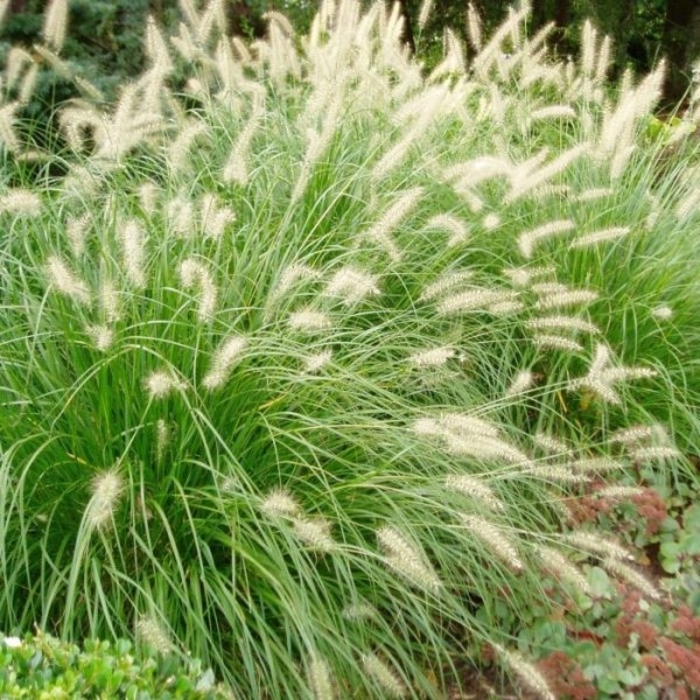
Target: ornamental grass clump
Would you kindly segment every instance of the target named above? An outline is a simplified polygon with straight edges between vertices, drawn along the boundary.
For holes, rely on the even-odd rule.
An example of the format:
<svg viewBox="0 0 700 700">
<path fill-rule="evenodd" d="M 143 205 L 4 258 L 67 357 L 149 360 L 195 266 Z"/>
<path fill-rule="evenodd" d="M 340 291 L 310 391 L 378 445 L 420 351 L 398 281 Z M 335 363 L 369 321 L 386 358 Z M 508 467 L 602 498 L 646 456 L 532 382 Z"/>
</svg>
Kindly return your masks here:
<svg viewBox="0 0 700 700">
<path fill-rule="evenodd" d="M 566 498 L 589 479 L 613 479 L 635 459 L 617 429 L 656 422 L 643 408 L 651 392 L 655 406 L 675 373 L 662 362 L 672 355 L 657 308 L 672 306 L 675 324 L 689 312 L 659 281 L 686 274 L 672 254 L 667 272 L 645 276 L 651 254 L 666 262 L 648 222 L 652 209 L 668 233 L 684 190 L 653 191 L 657 180 L 640 151 L 643 121 L 659 95 L 663 67 L 635 85 L 630 77 L 615 98 L 605 84 L 607 55 L 588 24 L 581 63 L 559 63 L 546 52 L 546 30 L 530 39 L 525 33 L 528 5 L 515 9 L 491 39 L 482 36 L 477 13 L 469 9 L 470 63 L 455 33 L 447 33 L 445 60 L 429 73 L 403 47 L 399 7 L 324 2 L 307 36 L 298 36 L 279 13 L 269 13 L 267 38 L 250 44 L 226 36 L 222 1 L 201 6 L 182 0 L 183 21 L 172 38 L 149 22 L 144 42 L 151 63 L 110 109 L 90 101 L 82 76 L 72 76 L 83 97 L 57 107 L 64 147 L 42 152 L 22 119 L 21 75 L 3 76 L 0 246 L 0 629 L 48 627 L 70 640 L 92 636 L 145 638 L 154 628 L 169 650 L 201 658 L 241 698 L 439 697 L 460 681 L 457 666 L 489 643 L 506 669 L 543 697 L 552 695 L 491 614 L 551 605 L 541 583 L 545 571 L 557 570 L 564 592 L 587 591 L 585 580 L 567 555 L 581 550 L 629 579 L 613 542 L 599 551 L 567 531 Z M 637 314 L 640 345 L 614 331 L 621 314 Z M 44 53 L 60 48 L 63 32 L 46 28 Z M 616 286 L 621 267 L 637 284 L 628 292 Z M 54 2 L 46 19 L 54 21 L 65 4 Z"/>
</svg>

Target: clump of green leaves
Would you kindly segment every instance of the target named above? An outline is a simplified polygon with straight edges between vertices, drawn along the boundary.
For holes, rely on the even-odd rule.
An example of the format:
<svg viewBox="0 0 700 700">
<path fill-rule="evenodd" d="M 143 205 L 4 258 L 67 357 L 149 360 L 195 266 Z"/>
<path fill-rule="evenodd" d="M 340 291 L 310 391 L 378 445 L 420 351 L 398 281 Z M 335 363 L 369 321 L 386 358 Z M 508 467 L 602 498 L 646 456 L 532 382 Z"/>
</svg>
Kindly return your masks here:
<svg viewBox="0 0 700 700">
<path fill-rule="evenodd" d="M 113 643 L 87 640 L 82 647 L 61 641 L 49 635 L 41 633 L 35 636 L 28 635 L 23 639 L 0 636 L 0 695 L 7 700 L 18 698 L 65 698 L 88 697 L 133 698 L 161 698 L 165 700 L 223 700 L 231 697 L 224 689 L 216 686 L 212 671 L 204 669 L 199 661 L 145 651 L 138 654 L 130 641 L 120 640 Z"/>
</svg>

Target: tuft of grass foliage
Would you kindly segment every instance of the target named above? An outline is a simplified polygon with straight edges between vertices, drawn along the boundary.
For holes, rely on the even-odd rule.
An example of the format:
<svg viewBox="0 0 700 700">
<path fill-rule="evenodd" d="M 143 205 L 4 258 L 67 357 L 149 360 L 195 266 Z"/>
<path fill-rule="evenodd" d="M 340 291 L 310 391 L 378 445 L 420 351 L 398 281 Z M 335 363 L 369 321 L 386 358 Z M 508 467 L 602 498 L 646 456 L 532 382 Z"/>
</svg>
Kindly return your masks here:
<svg viewBox="0 0 700 700">
<path fill-rule="evenodd" d="M 554 574 L 565 593 L 580 595 L 580 573 L 567 556 L 582 551 L 621 580 L 635 579 L 625 548 L 571 522 L 565 500 L 590 479 L 614 479 L 631 464 L 660 465 L 678 478 L 684 462 L 673 436 L 688 445 L 698 428 L 687 399 L 697 395 L 696 366 L 689 351 L 698 283 L 687 266 L 699 192 L 696 175 L 676 168 L 662 180 L 646 128 L 664 76 L 662 67 L 637 83 L 628 75 L 615 93 L 605 82 L 610 47 L 586 24 L 580 64 L 556 62 L 546 50 L 547 30 L 528 38 L 528 5 L 515 9 L 489 40 L 481 39 L 476 13 L 470 12 L 471 61 L 449 31 L 444 60 L 427 75 L 401 44 L 401 14 L 377 4 L 364 11 L 352 0 L 324 3 L 307 36 L 298 36 L 283 16 L 270 12 L 267 39 L 249 44 L 223 35 L 222 2 L 214 0 L 201 9 L 187 1 L 178 34 L 166 38 L 152 21 L 144 28 L 149 70 L 124 87 L 111 110 L 86 98 L 57 108 L 68 150 L 44 153 L 31 140 L 32 128 L 17 119 L 27 67 L 4 70 L 0 126 L 4 163 L 0 185 L 0 536 L 0 627 L 25 629 L 35 622 L 69 640 L 131 636 L 199 657 L 241 697 L 440 697 L 457 678 L 457 665 L 489 645 L 505 669 L 543 698 L 554 697 L 544 677 L 517 650 L 497 619 L 550 604 L 542 572 Z M 47 10 L 46 40 L 56 52 L 66 28 L 50 26 L 64 5 L 55 0 Z M 184 94 L 170 84 L 174 73 L 188 75 Z"/>
</svg>

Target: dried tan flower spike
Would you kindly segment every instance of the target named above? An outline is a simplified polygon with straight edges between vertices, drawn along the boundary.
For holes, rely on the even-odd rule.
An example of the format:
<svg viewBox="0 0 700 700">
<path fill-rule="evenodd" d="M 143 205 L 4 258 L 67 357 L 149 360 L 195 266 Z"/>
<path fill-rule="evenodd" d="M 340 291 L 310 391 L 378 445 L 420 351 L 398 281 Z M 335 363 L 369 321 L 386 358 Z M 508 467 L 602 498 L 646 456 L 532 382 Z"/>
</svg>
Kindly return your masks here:
<svg viewBox="0 0 700 700">
<path fill-rule="evenodd" d="M 510 398 L 518 396 L 530 390 L 534 385 L 534 374 L 529 370 L 524 370 L 517 373 L 505 393 L 506 398 Z"/>
<path fill-rule="evenodd" d="M 330 670 L 326 661 L 314 653 L 308 664 L 307 676 L 312 695 L 314 700 L 334 700 L 336 696 L 332 675 Z"/>
<path fill-rule="evenodd" d="M 193 259 L 186 259 L 180 264 L 179 273 L 182 284 L 185 289 L 190 289 L 194 287 L 198 287 L 200 296 L 197 313 L 197 317 L 200 322 L 205 323 L 211 321 L 214 317 L 216 307 L 218 292 L 216 286 L 208 269 L 201 263 Z"/>
<path fill-rule="evenodd" d="M 51 0 L 49 5 L 44 14 L 44 22 L 42 31 L 42 35 L 45 41 L 54 48 L 56 52 L 60 52 L 64 42 L 66 33 L 68 18 L 68 0 Z"/>
<path fill-rule="evenodd" d="M 401 258 L 401 253 L 390 236 L 392 232 L 415 208 L 423 194 L 423 188 L 416 187 L 401 194 L 385 211 L 378 221 L 367 230 L 365 236 L 374 241 L 385 250 L 392 260 L 397 261 Z"/>
<path fill-rule="evenodd" d="M 47 275 L 51 284 L 61 293 L 67 296 L 75 302 L 82 305 L 91 305 L 91 296 L 85 283 L 77 277 L 67 264 L 58 257 L 54 255 L 49 257 L 46 266 Z"/>
<path fill-rule="evenodd" d="M 383 661 L 374 653 L 362 655 L 362 665 L 364 669 L 377 683 L 388 696 L 392 698 L 402 698 L 407 696 L 408 692 L 406 686 L 396 673 Z"/>
<path fill-rule="evenodd" d="M 517 677 L 523 684 L 527 688 L 533 692 L 542 700 L 558 700 L 550 688 L 547 681 L 535 666 L 524 659 L 519 653 L 507 650 L 499 644 L 493 644 L 494 648 L 503 662 Z"/>
<path fill-rule="evenodd" d="M 445 486 L 448 490 L 456 492 L 478 500 L 495 510 L 501 511 L 505 510 L 505 506 L 503 502 L 498 499 L 491 487 L 486 484 L 484 480 L 472 475 L 460 474 L 453 474 L 447 476 L 445 480 Z"/>
<path fill-rule="evenodd" d="M 334 550 L 337 546 L 331 535 L 331 523 L 324 518 L 295 518 L 293 524 L 293 530 L 296 536 L 305 544 L 312 549 L 322 553 L 328 553 Z"/>
<path fill-rule="evenodd" d="M 442 584 L 437 574 L 433 568 L 427 561 L 425 556 L 416 545 L 410 542 L 397 530 L 390 526 L 384 526 L 377 531 L 377 540 L 385 552 L 385 562 L 388 567 L 418 587 L 428 591 L 435 592 L 439 591 Z"/>
<path fill-rule="evenodd" d="M 521 572 L 525 568 L 515 546 L 505 534 L 502 529 L 485 519 L 475 515 L 461 514 L 459 519 L 467 529 L 486 545 L 489 550 L 515 572 Z"/>
<path fill-rule="evenodd" d="M 217 349 L 214 354 L 210 369 L 208 371 L 202 379 L 202 384 L 204 388 L 211 391 L 220 387 L 225 383 L 229 376 L 233 365 L 238 361 L 246 346 L 247 342 L 245 338 L 238 336 L 233 336 L 225 340 Z"/>
<path fill-rule="evenodd" d="M 90 530 L 103 528 L 107 523 L 111 521 L 125 487 L 123 478 L 115 466 L 95 477 L 92 482 L 92 495 L 85 511 L 85 522 Z"/>
<path fill-rule="evenodd" d="M 260 509 L 264 515 L 272 518 L 283 517 L 291 517 L 300 514 L 300 507 L 298 503 L 291 495 L 288 490 L 280 488 L 272 491 L 268 494 L 260 505 Z"/>
</svg>

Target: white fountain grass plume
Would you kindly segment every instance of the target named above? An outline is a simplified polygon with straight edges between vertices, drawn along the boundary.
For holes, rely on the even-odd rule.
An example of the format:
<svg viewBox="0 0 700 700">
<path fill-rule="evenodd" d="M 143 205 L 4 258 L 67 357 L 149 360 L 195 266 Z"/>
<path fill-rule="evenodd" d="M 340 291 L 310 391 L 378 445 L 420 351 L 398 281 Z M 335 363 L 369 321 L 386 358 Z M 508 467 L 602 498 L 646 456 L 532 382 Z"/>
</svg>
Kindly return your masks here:
<svg viewBox="0 0 700 700">
<path fill-rule="evenodd" d="M 101 529 L 113 521 L 114 514 L 120 503 L 121 497 L 126 487 L 124 479 L 117 467 L 99 473 L 92 481 L 92 494 L 85 511 L 84 518 L 89 530 Z"/>
<path fill-rule="evenodd" d="M 424 192 L 423 187 L 416 187 L 400 194 L 384 212 L 380 218 L 364 232 L 363 236 L 376 244 L 385 251 L 391 260 L 397 262 L 402 258 L 402 252 L 393 239 L 391 234 L 416 207 Z"/>
<path fill-rule="evenodd" d="M 73 300 L 77 304 L 89 306 L 92 302 L 91 294 L 86 283 L 77 276 L 75 272 L 58 256 L 52 254 L 47 261 L 46 266 L 46 271 L 49 282 L 57 291 Z"/>
<path fill-rule="evenodd" d="M 56 52 L 60 52 L 63 46 L 66 34 L 68 19 L 68 0 L 51 0 L 45 12 L 42 33 L 44 39 Z"/>
<path fill-rule="evenodd" d="M 198 320 L 203 323 L 209 322 L 213 319 L 216 309 L 218 293 L 217 287 L 209 270 L 206 265 L 194 259 L 189 258 L 182 261 L 179 268 L 180 279 L 183 287 L 188 290 L 194 287 L 198 289 L 200 295 L 197 316 Z"/>
<path fill-rule="evenodd" d="M 337 697 L 333 677 L 326 661 L 315 653 L 308 661 L 307 672 L 308 683 L 310 687 L 314 700 L 333 700 Z"/>
<path fill-rule="evenodd" d="M 22 148 L 22 144 L 16 132 L 15 127 L 16 118 L 15 114 L 21 105 L 18 101 L 5 104 L 0 107 L 0 144 L 6 149 L 11 152 L 19 152 Z"/>
<path fill-rule="evenodd" d="M 617 384 L 634 380 L 652 378 L 658 375 L 656 370 L 646 367 L 636 367 L 614 366 L 610 350 L 604 343 L 597 343 L 595 355 L 589 367 L 588 373 L 583 377 L 570 380 L 567 384 L 568 391 L 576 391 L 582 389 L 587 390 L 597 395 L 600 399 L 613 405 L 622 405 L 622 400 L 616 389 Z"/>
</svg>

